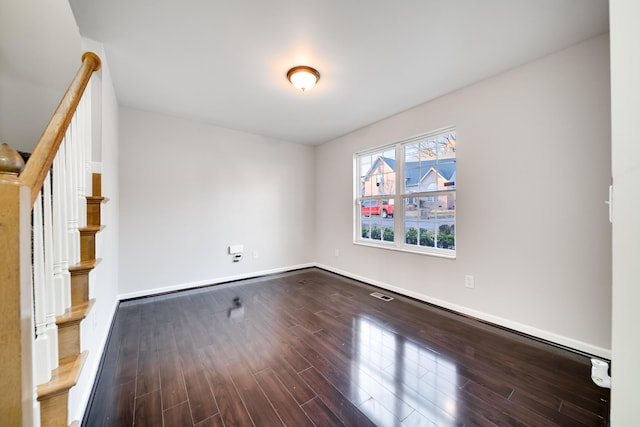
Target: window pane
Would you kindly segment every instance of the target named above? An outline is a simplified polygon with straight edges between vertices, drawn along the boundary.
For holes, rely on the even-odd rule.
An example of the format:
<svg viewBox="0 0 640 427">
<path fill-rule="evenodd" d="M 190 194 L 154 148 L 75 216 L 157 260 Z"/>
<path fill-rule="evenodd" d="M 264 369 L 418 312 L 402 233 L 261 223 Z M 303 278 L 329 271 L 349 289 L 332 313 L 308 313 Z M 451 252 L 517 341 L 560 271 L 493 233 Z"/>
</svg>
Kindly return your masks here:
<svg viewBox="0 0 640 427">
<path fill-rule="evenodd" d="M 389 241 L 393 241 L 394 237 L 394 221 L 393 217 L 395 212 L 393 203 L 393 199 L 372 199 L 361 201 L 361 237 L 364 239 Z"/>
<path fill-rule="evenodd" d="M 455 132 L 438 136 L 432 139 L 406 144 L 404 148 L 405 171 L 404 184 L 404 192 L 409 193 L 433 191 L 455 190 L 456 165 L 455 142 Z"/>
<path fill-rule="evenodd" d="M 420 143 L 420 161 L 427 161 L 436 160 L 438 152 L 437 149 L 437 144 L 435 140 L 425 141 Z"/>
<path fill-rule="evenodd" d="M 394 195 L 396 190 L 395 175 L 395 149 L 382 151 L 359 157 L 359 161 L 361 186 L 360 192 L 360 196 Z"/>
<path fill-rule="evenodd" d="M 363 239 L 367 239 L 379 241 L 382 240 L 382 230 L 383 226 L 380 218 L 375 218 L 371 217 L 369 218 L 364 218 L 362 222 L 362 229 L 361 231 Z"/>
<path fill-rule="evenodd" d="M 453 250 L 455 249 L 455 192 L 444 194 L 440 194 L 428 197 L 422 197 L 416 198 L 404 197 L 404 203 L 405 209 L 404 213 L 405 233 L 404 239 L 406 244 L 427 247 L 435 247 Z"/>
<path fill-rule="evenodd" d="M 439 159 L 438 164 L 438 176 L 439 180 L 437 184 L 438 190 L 456 190 L 456 158 L 448 158 L 446 159 Z"/>
<path fill-rule="evenodd" d="M 418 230 L 419 226 L 418 222 L 414 221 L 409 221 L 405 220 L 405 243 L 409 245 L 418 245 Z"/>
<path fill-rule="evenodd" d="M 360 181 L 360 187 L 359 192 L 361 197 L 371 193 L 371 180 L 368 181 L 365 179 L 367 174 L 371 168 L 372 162 L 372 155 L 363 155 L 358 157 L 358 168 L 360 175 L 359 179 Z M 367 190 L 366 186 L 370 187 Z"/>
</svg>

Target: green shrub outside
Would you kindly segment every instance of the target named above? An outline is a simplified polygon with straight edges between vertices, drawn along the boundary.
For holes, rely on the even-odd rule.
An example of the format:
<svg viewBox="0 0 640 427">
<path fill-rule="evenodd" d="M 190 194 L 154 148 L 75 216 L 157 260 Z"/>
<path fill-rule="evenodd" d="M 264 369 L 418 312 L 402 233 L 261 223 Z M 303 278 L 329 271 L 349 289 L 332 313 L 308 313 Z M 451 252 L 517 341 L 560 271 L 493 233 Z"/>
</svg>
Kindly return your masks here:
<svg viewBox="0 0 640 427">
<path fill-rule="evenodd" d="M 392 228 L 386 227 L 385 226 L 383 233 L 383 240 L 386 241 L 394 241 L 394 231 Z"/>
<path fill-rule="evenodd" d="M 405 241 L 407 244 L 411 244 L 416 245 L 418 240 L 418 234 L 417 229 L 412 227 L 406 231 Z"/>
<path fill-rule="evenodd" d="M 434 246 L 434 242 L 433 233 L 431 230 L 426 230 L 428 229 L 421 228 L 420 231 L 420 246 L 427 246 L 432 247 Z"/>
<path fill-rule="evenodd" d="M 418 229 L 411 227 L 406 232 L 405 239 L 405 243 L 413 245 L 417 245 L 419 240 L 419 246 L 431 247 L 435 247 L 434 235 L 433 231 L 423 228 Z M 438 230 L 437 239 L 437 247 L 445 249 L 455 249 L 455 226 L 451 225 L 441 225 Z M 394 231 L 391 227 L 386 227 L 382 230 L 375 225 L 370 229 L 364 226 L 362 228 L 362 238 L 370 238 L 374 240 L 394 241 Z"/>
</svg>

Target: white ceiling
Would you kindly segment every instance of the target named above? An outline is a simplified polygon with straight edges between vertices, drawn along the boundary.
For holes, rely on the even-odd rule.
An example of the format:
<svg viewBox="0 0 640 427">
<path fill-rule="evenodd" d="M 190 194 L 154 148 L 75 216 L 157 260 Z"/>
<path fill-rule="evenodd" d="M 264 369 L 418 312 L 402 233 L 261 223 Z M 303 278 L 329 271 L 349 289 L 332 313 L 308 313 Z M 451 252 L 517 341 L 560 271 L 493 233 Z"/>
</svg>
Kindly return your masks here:
<svg viewBox="0 0 640 427">
<path fill-rule="evenodd" d="M 199 120 L 222 126 L 306 144 L 322 143 L 462 87 L 608 31 L 608 0 L 198 0 L 70 0 L 81 34 L 104 44 L 119 103 L 141 109 Z M 320 84 L 306 93 L 298 92 L 286 80 L 286 71 L 294 65 L 311 65 L 321 72 Z"/>
</svg>

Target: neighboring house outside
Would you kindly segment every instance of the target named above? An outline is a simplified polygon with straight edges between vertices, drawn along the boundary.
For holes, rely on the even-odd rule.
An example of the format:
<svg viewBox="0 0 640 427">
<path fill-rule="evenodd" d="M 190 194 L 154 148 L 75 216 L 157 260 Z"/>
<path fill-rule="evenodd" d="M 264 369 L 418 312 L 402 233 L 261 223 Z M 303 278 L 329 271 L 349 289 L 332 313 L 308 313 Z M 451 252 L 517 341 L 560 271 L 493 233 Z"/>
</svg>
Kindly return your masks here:
<svg viewBox="0 0 640 427">
<path fill-rule="evenodd" d="M 434 160 L 417 161 L 405 163 L 406 193 L 417 193 L 422 192 L 456 190 L 456 158 L 445 158 L 438 161 Z M 384 157 L 378 157 L 364 177 L 361 190 L 363 196 L 391 195 L 395 193 L 396 178 L 395 167 L 395 160 Z M 440 210 L 454 210 L 455 200 L 452 194 L 423 198 L 417 207 L 417 200 L 408 200 L 407 210 L 414 210 L 418 207 L 427 211 Z"/>
<path fill-rule="evenodd" d="M 456 166 L 455 159 L 443 159 L 438 162 L 434 160 L 415 162 L 407 162 L 405 174 L 406 178 L 406 193 L 417 193 L 421 192 L 455 190 L 456 188 Z M 454 196 L 450 194 L 437 196 L 427 197 L 426 201 L 422 200 L 419 207 L 423 209 L 425 208 L 429 211 L 440 210 L 450 210 L 454 208 L 455 203 Z"/>
<path fill-rule="evenodd" d="M 363 196 L 392 195 L 395 193 L 395 160 L 393 159 L 382 157 L 378 157 L 364 177 L 362 184 L 363 188 L 361 190 Z"/>
</svg>

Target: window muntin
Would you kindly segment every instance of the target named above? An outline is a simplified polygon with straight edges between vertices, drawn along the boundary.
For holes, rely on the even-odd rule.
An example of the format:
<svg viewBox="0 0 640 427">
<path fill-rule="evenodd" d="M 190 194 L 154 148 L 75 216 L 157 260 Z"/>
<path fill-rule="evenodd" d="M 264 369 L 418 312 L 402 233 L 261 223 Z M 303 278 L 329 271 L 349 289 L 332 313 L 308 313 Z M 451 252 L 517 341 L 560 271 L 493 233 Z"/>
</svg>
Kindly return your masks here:
<svg viewBox="0 0 640 427">
<path fill-rule="evenodd" d="M 455 257 L 456 163 L 456 136 L 454 128 L 448 128 L 440 131 L 426 134 L 364 153 L 356 154 L 356 171 L 359 181 L 359 187 L 356 197 L 356 225 L 355 242 L 396 249 Z M 396 176 L 404 177 L 396 181 Z"/>
</svg>

